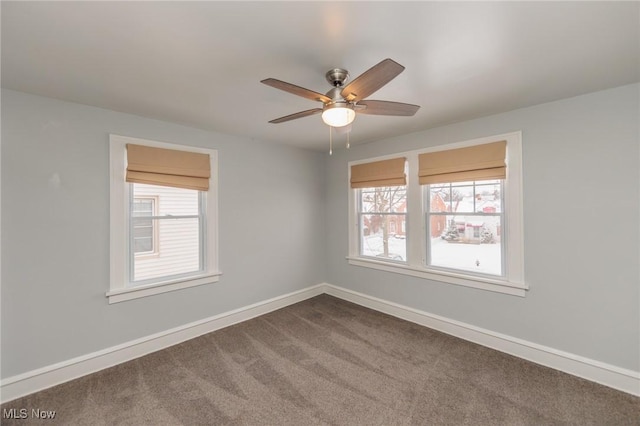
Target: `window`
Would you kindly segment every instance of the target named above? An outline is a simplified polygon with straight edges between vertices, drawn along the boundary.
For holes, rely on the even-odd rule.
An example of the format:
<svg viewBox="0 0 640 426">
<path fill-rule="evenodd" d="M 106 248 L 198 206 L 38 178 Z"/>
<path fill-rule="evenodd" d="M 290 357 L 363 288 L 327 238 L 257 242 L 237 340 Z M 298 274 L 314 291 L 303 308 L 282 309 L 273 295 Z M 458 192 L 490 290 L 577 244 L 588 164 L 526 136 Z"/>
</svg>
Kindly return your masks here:
<svg viewBox="0 0 640 426">
<path fill-rule="evenodd" d="M 403 156 L 398 158 L 353 165 L 350 170 L 350 181 L 351 187 L 357 195 L 358 239 L 358 252 L 360 256 L 391 261 L 406 261 L 406 243 L 403 238 L 403 233 L 398 234 L 397 229 L 403 229 L 406 218 L 406 160 Z"/>
<path fill-rule="evenodd" d="M 427 185 L 424 186 L 425 218 L 427 253 L 426 265 L 432 267 L 447 270 L 462 270 L 478 274 L 503 277 L 504 273 L 502 255 L 504 251 L 504 245 L 500 235 L 503 226 L 502 203 L 502 180 L 488 180 Z"/>
<path fill-rule="evenodd" d="M 518 132 L 402 153 L 402 157 L 406 162 L 406 186 L 353 187 L 353 177 L 360 167 L 390 160 L 378 158 L 350 163 L 351 187 L 349 194 L 349 264 L 366 267 L 442 282 L 521 296 L 525 295 L 527 288 L 524 282 L 522 223 L 521 134 Z"/>
<path fill-rule="evenodd" d="M 404 229 L 404 224 L 406 220 L 406 191 L 405 186 L 389 186 L 373 188 L 358 189 L 359 208 L 360 250 L 360 255 L 398 261 L 406 261 L 406 241 L 402 232 L 398 233 L 397 229 Z"/>
<path fill-rule="evenodd" d="M 130 276 L 129 281 L 131 285 L 139 285 L 145 283 L 153 283 L 156 279 L 200 273 L 203 269 L 203 253 L 200 241 L 201 228 L 206 220 L 206 207 L 202 206 L 203 191 L 135 183 L 130 183 L 131 187 L 132 206 L 130 210 L 131 242 L 133 249 L 129 251 Z M 136 210 L 140 208 L 140 202 L 154 202 L 157 200 L 158 209 L 157 213 L 143 216 Z M 149 242 L 154 241 L 152 232 L 156 234 L 155 251 Z M 155 198 L 142 198 L 141 195 L 153 195 Z M 141 252 L 140 249 L 149 249 Z"/>
<path fill-rule="evenodd" d="M 133 205 L 131 209 L 131 218 L 133 233 L 132 233 L 134 252 L 136 256 L 147 255 L 156 253 L 157 247 L 157 238 L 156 234 L 157 230 L 154 224 L 153 216 L 157 215 L 156 210 L 157 198 L 134 196 Z"/>
<path fill-rule="evenodd" d="M 218 281 L 220 274 L 217 265 L 217 191 L 215 175 L 217 160 L 217 151 L 110 135 L 111 188 L 111 260 L 110 289 L 107 293 L 109 304 Z"/>
</svg>

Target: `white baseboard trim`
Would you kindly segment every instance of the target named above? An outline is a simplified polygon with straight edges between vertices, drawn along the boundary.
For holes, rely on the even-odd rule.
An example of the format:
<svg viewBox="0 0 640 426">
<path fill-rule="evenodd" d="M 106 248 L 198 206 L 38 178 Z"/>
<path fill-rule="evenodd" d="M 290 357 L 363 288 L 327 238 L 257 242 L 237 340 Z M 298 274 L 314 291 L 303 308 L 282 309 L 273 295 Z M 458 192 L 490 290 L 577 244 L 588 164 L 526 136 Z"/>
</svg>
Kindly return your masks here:
<svg viewBox="0 0 640 426">
<path fill-rule="evenodd" d="M 436 315 L 326 283 L 322 283 L 304 289 L 234 310 L 109 348 L 4 379 L 0 383 L 0 402 L 4 403 L 104 369 L 131 360 L 185 341 L 273 311 L 324 293 L 424 326 L 503 352 L 613 388 L 635 395 L 640 396 L 640 373 L 530 342 Z"/>
<path fill-rule="evenodd" d="M 629 370 L 559 350 L 498 333 L 468 324 L 408 307 L 364 294 L 329 284 L 325 284 L 325 293 L 344 300 L 424 326 L 521 358 L 634 395 L 640 396 L 640 372 Z"/>
<path fill-rule="evenodd" d="M 204 319 L 109 348 L 21 374 L 0 381 L 0 401 L 4 403 L 57 385 L 151 353 L 197 337 L 250 319 L 324 293 L 325 284 L 319 284 L 307 288 Z"/>
</svg>

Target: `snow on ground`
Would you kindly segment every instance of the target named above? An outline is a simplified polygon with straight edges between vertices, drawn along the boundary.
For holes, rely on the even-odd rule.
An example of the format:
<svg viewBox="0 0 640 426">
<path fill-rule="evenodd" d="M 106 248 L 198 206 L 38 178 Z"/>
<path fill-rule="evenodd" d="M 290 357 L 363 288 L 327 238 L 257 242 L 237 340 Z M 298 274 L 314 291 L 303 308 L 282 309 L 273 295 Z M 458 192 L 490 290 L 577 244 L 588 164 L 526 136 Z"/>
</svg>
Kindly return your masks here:
<svg viewBox="0 0 640 426">
<path fill-rule="evenodd" d="M 501 275 L 501 261 L 500 244 L 475 244 L 449 243 L 439 238 L 431 238 L 431 265 L 435 266 L 465 270 L 484 274 Z M 377 233 L 363 238 L 363 248 L 362 252 L 363 256 L 382 257 L 384 251 L 382 233 Z M 392 260 L 406 260 L 406 239 L 390 236 L 388 240 L 389 246 L 389 255 Z"/>
<path fill-rule="evenodd" d="M 383 246 L 383 241 L 382 232 L 363 237 L 363 255 L 368 256 L 374 256 L 383 255 L 384 251 Z M 399 238 L 390 236 L 388 240 L 389 246 L 389 255 L 391 259 L 398 260 L 406 260 L 406 240 L 403 238 Z M 393 259 L 398 256 L 400 258 Z"/>
<path fill-rule="evenodd" d="M 501 256 L 499 243 L 491 244 L 474 244 L 450 243 L 440 238 L 431 238 L 431 265 L 466 270 L 473 272 L 495 275 L 501 275 Z"/>
</svg>

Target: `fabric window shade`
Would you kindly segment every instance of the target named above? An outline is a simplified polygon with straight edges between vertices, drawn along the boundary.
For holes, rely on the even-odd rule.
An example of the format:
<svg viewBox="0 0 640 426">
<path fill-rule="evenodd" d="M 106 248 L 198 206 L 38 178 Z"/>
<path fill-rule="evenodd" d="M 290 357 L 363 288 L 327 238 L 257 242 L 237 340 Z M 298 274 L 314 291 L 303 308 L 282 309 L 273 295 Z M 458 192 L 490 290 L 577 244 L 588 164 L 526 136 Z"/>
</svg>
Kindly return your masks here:
<svg viewBox="0 0 640 426">
<path fill-rule="evenodd" d="M 487 144 L 479 145 L 456 149 L 419 154 L 419 181 L 421 185 L 442 183 L 506 178 L 506 165 L 505 161 L 506 149 L 506 140 Z"/>
<path fill-rule="evenodd" d="M 127 165 L 126 182 L 139 183 L 205 191 L 209 190 L 210 166 L 210 160 L 208 154 L 158 148 L 131 144 L 127 144 Z"/>
<path fill-rule="evenodd" d="M 405 164 L 406 159 L 402 157 L 393 159 L 355 165 L 351 166 L 351 188 L 368 188 L 390 186 L 406 185 Z"/>
</svg>

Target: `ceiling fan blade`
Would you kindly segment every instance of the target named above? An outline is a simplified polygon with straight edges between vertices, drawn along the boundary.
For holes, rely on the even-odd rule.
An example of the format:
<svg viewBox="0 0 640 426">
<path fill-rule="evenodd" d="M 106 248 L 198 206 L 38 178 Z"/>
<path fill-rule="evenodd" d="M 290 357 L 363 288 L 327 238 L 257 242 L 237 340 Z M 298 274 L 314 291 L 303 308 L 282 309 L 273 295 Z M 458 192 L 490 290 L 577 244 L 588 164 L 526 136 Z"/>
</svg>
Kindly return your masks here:
<svg viewBox="0 0 640 426">
<path fill-rule="evenodd" d="M 390 59 L 385 59 L 362 74 L 346 86 L 341 92 L 341 96 L 346 100 L 350 102 L 364 99 L 378 90 L 389 82 L 403 71 L 405 67 Z"/>
<path fill-rule="evenodd" d="M 267 78 L 269 79 L 262 80 L 261 83 L 308 99 L 325 103 L 331 102 L 331 99 L 325 95 L 296 85 L 272 78 Z"/>
<path fill-rule="evenodd" d="M 312 115 L 317 114 L 323 111 L 321 107 L 299 112 L 285 116 L 269 121 L 269 123 L 280 123 L 296 119 L 301 118 Z"/>
<path fill-rule="evenodd" d="M 410 104 L 388 101 L 366 100 L 362 101 L 358 102 L 355 109 L 357 113 L 362 114 L 379 115 L 402 116 L 413 116 L 421 106 Z M 366 108 L 358 108 L 363 106 Z"/>
</svg>

